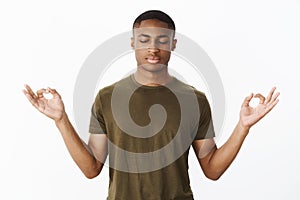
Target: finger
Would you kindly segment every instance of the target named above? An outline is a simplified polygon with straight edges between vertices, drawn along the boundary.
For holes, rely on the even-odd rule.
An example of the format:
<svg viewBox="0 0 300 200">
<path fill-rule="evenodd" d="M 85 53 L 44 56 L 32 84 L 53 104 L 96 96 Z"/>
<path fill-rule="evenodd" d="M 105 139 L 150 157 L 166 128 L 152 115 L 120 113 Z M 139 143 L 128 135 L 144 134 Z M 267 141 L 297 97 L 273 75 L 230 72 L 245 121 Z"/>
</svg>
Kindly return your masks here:
<svg viewBox="0 0 300 200">
<path fill-rule="evenodd" d="M 277 99 L 280 94 L 280 92 L 277 92 L 272 98 L 270 102 L 271 103 L 272 103 L 277 100 Z"/>
<path fill-rule="evenodd" d="M 43 96 L 44 98 L 43 93 L 48 93 L 48 91 L 47 90 L 43 88 L 43 89 L 38 90 L 37 93 L 37 97 L 39 98 L 43 98 Z"/>
<path fill-rule="evenodd" d="M 56 90 L 49 87 L 47 89 L 55 98 L 56 96 L 60 98 L 60 95 Z"/>
<path fill-rule="evenodd" d="M 38 107 L 36 98 L 31 95 L 27 90 L 23 89 L 23 92 L 29 101 L 33 106 L 37 108 Z"/>
<path fill-rule="evenodd" d="M 270 104 L 269 104 L 265 113 L 266 114 L 270 112 L 277 104 L 279 101 L 279 99 L 277 99 L 274 101 Z"/>
<path fill-rule="evenodd" d="M 265 103 L 271 102 L 270 101 L 273 95 L 275 90 L 276 90 L 276 87 L 273 87 L 270 92 L 266 99 Z"/>
<path fill-rule="evenodd" d="M 258 103 L 263 104 L 265 101 L 265 97 L 259 93 L 257 94 L 253 97 L 258 98 L 260 99 L 260 102 Z"/>
<path fill-rule="evenodd" d="M 37 97 L 30 87 L 29 85 L 25 84 L 24 86 L 26 89 L 27 94 L 28 94 L 32 96 L 32 98 L 36 98 Z"/>
<path fill-rule="evenodd" d="M 25 95 L 27 98 L 31 98 L 32 100 L 32 95 L 26 90 L 24 89 L 22 90 Z"/>
<path fill-rule="evenodd" d="M 247 106 L 245 107 L 249 106 L 249 104 L 251 100 L 253 97 L 253 93 L 250 94 L 250 95 L 245 98 L 243 103 L 242 106 Z"/>
</svg>

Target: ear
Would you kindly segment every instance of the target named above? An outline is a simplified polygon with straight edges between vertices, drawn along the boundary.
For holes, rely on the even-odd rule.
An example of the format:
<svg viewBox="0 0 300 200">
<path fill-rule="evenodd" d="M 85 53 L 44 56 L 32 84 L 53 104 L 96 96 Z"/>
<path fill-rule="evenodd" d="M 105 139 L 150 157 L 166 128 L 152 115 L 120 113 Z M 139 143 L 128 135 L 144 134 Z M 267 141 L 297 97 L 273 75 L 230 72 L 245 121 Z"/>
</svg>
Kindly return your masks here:
<svg viewBox="0 0 300 200">
<path fill-rule="evenodd" d="M 135 38 L 131 37 L 131 46 L 133 50 L 135 46 L 134 42 L 134 39 Z"/>
<path fill-rule="evenodd" d="M 176 47 L 177 41 L 177 39 L 173 39 L 172 44 L 171 52 L 172 51 L 174 51 Z"/>
</svg>

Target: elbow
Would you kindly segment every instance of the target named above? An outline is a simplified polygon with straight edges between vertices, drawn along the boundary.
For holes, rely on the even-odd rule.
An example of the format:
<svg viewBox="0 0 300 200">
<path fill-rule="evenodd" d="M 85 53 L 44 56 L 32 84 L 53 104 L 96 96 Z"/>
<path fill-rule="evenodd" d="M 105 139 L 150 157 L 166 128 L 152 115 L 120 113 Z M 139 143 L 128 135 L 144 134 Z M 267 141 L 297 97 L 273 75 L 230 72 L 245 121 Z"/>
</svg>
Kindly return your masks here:
<svg viewBox="0 0 300 200">
<path fill-rule="evenodd" d="M 215 181 L 219 180 L 226 170 L 226 169 L 218 167 L 211 165 L 209 165 L 205 167 L 202 167 L 202 170 L 205 176 L 209 179 L 213 181 Z"/>
<path fill-rule="evenodd" d="M 83 172 L 86 178 L 91 179 L 92 179 L 96 177 L 100 174 L 100 170 L 99 172 L 95 171 L 90 171 L 86 172 Z"/>
<path fill-rule="evenodd" d="M 85 177 L 89 179 L 93 179 L 94 178 L 98 176 L 96 175 L 86 175 L 85 173 Z"/>
<path fill-rule="evenodd" d="M 213 172 L 209 172 L 211 173 L 208 172 L 206 173 L 204 173 L 207 178 L 213 181 L 215 181 L 219 180 L 223 173 Z"/>
<path fill-rule="evenodd" d="M 85 168 L 82 168 L 81 170 L 85 176 L 86 178 L 91 179 L 92 179 L 98 176 L 102 170 L 103 166 L 103 164 L 99 163 L 101 164 L 96 163 L 98 164 Z"/>
<path fill-rule="evenodd" d="M 212 176 L 206 176 L 207 178 L 213 181 L 215 181 L 220 180 L 218 179 L 222 176 L 221 175 L 219 176 L 216 175 Z"/>
<path fill-rule="evenodd" d="M 99 165 L 101 166 L 96 166 L 86 169 L 83 170 L 82 168 L 82 171 L 86 178 L 91 179 L 92 179 L 98 176 L 100 173 L 102 169 L 102 166 L 104 165 Z"/>
</svg>

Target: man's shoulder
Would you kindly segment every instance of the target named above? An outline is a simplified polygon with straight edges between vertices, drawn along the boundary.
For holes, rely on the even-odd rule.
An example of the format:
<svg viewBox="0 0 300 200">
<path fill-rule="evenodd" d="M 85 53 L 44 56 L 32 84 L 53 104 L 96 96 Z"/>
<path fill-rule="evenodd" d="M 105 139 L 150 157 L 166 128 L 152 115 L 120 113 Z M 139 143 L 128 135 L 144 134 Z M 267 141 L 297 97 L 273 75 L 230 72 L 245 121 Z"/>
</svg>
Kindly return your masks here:
<svg viewBox="0 0 300 200">
<path fill-rule="evenodd" d="M 120 80 L 113 83 L 109 85 L 104 87 L 99 90 L 97 95 L 103 97 L 111 96 L 112 93 L 116 85 L 119 85 L 125 82 L 129 82 L 130 76 L 127 76 L 127 77 L 120 79 Z"/>
<path fill-rule="evenodd" d="M 184 92 L 191 92 L 191 91 L 196 94 L 196 95 L 198 99 L 202 99 L 205 100 L 206 98 L 206 97 L 205 93 L 199 90 L 193 86 L 180 80 L 176 78 L 176 87 L 179 91 Z"/>
</svg>

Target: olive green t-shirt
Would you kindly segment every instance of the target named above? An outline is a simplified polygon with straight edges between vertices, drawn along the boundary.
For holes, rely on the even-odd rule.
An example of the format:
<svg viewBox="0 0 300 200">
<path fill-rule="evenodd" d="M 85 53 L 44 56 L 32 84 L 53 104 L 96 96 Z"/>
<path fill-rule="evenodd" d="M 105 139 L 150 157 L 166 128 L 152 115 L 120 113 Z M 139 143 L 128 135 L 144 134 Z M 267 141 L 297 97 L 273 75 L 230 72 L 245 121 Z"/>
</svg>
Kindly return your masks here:
<svg viewBox="0 0 300 200">
<path fill-rule="evenodd" d="M 215 136 L 212 123 L 210 106 L 206 97 L 203 93 L 173 77 L 172 81 L 165 85 L 153 86 L 140 85 L 134 78 L 133 73 L 127 77 L 115 83 L 100 90 L 97 95 L 92 107 L 89 131 L 93 134 L 107 134 L 108 141 L 109 183 L 108 200 L 193 200 L 193 194 L 190 185 L 188 170 L 188 155 L 190 146 L 193 141 L 202 139 L 211 138 Z"/>
</svg>

